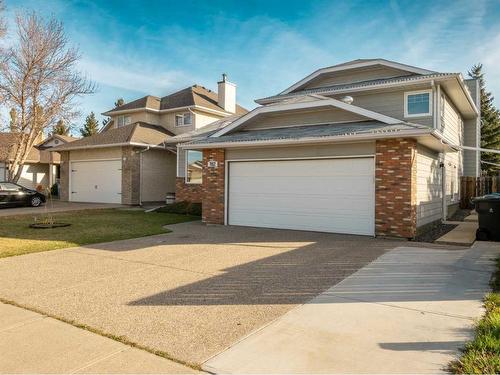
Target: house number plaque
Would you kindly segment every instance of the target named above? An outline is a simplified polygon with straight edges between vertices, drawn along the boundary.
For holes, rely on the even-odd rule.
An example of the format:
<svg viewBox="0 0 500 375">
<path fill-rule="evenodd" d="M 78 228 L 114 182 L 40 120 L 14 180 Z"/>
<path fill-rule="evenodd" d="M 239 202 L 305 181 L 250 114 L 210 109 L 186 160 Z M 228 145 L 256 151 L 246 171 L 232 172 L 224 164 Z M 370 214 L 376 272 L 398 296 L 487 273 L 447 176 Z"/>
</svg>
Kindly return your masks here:
<svg viewBox="0 0 500 375">
<path fill-rule="evenodd" d="M 208 167 L 211 168 L 217 168 L 218 166 L 218 162 L 214 160 L 209 160 L 208 163 Z"/>
</svg>

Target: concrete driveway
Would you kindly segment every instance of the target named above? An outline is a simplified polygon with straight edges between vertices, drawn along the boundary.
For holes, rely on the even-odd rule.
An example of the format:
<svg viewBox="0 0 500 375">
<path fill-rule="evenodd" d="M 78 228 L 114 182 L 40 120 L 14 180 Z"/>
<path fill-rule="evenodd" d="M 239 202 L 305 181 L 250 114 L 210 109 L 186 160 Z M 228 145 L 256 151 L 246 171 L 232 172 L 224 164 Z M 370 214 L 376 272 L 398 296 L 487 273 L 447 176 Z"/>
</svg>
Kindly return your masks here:
<svg viewBox="0 0 500 375">
<path fill-rule="evenodd" d="M 170 234 L 1 259 L 0 264 L 0 297 L 58 317 L 77 322 L 168 354 L 176 359 L 199 365 L 253 331 L 269 323 L 297 306 L 310 300 L 386 252 L 408 242 L 375 239 L 366 237 L 252 228 L 208 226 L 195 222 L 174 225 Z"/>
<path fill-rule="evenodd" d="M 4 207 L 0 208 L 0 217 L 4 217 L 20 215 L 43 214 L 50 212 L 61 212 L 81 210 L 92 209 L 115 208 L 124 206 L 116 204 L 94 203 L 61 202 L 57 200 L 53 200 L 55 201 L 47 202 L 43 206 L 35 207 Z"/>
<path fill-rule="evenodd" d="M 456 358 L 466 341 L 471 340 L 473 322 L 482 315 L 482 298 L 489 289 L 488 283 L 495 266 L 494 259 L 500 255 L 500 244 L 491 242 L 476 242 L 473 248 L 462 250 L 454 250 L 399 247 L 386 253 L 370 264 L 305 304 L 296 308 L 260 330 L 256 331 L 230 348 L 205 363 L 202 368 L 216 374 L 233 373 L 247 374 L 256 373 L 282 374 L 289 373 L 378 373 L 382 374 L 425 373 L 435 374 L 445 372 L 448 363 Z"/>
</svg>

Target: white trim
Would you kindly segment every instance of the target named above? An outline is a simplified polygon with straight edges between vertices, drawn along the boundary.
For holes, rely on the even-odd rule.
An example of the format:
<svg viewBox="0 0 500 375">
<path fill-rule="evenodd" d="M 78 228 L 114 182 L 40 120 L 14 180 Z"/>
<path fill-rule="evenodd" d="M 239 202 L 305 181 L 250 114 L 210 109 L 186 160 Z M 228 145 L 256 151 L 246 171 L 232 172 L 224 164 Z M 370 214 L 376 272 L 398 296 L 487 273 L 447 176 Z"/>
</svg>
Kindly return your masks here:
<svg viewBox="0 0 500 375">
<path fill-rule="evenodd" d="M 438 77 L 425 77 L 413 78 L 410 80 L 368 85 L 361 86 L 342 89 L 329 89 L 316 93 L 319 95 L 324 95 L 348 93 L 362 92 L 366 91 L 383 89 L 397 87 L 411 86 L 416 84 L 425 84 L 434 81 L 438 82 L 450 80 L 459 76 L 458 73 L 454 75 L 449 75 Z M 303 95 L 311 95 L 313 94 L 296 93 L 292 93 L 288 95 L 279 96 L 274 96 L 266 98 L 258 99 L 255 101 L 259 104 L 264 104 L 273 103 L 284 100 L 297 97 Z"/>
<path fill-rule="evenodd" d="M 410 72 L 418 74 L 431 74 L 436 72 L 428 70 L 403 64 L 382 59 L 373 60 L 346 65 L 323 68 L 317 70 L 291 86 L 280 93 L 280 95 L 289 93 L 294 90 L 322 74 L 339 71 L 351 70 L 352 69 L 380 65 L 396 69 Z"/>
<path fill-rule="evenodd" d="M 373 213 L 373 235 L 370 236 L 375 238 L 376 234 L 376 182 L 375 178 L 376 166 L 376 155 L 369 154 L 367 155 L 357 155 L 335 156 L 302 157 L 282 158 L 272 158 L 250 159 L 231 159 L 225 160 L 224 193 L 224 225 L 228 225 L 229 199 L 229 176 L 230 164 L 228 163 L 235 162 L 275 161 L 313 160 L 338 159 L 343 159 L 372 158 L 374 166 L 373 173 Z"/>
<path fill-rule="evenodd" d="M 185 152 L 185 160 L 184 164 L 185 166 L 185 170 L 184 183 L 188 185 L 201 185 L 203 182 L 203 176 L 201 182 L 191 182 L 187 181 L 188 175 L 188 169 L 189 155 L 189 151 L 193 151 L 200 152 L 202 157 L 201 161 L 203 164 L 203 152 L 200 151 L 195 149 L 186 149 Z"/>
<path fill-rule="evenodd" d="M 404 117 L 407 118 L 428 117 L 432 116 L 433 110 L 433 91 L 432 89 L 428 89 L 426 90 L 422 90 L 410 91 L 404 92 Z M 411 95 L 425 94 L 425 93 L 429 94 L 429 109 L 427 113 L 409 114 L 408 113 L 408 97 Z"/>
<path fill-rule="evenodd" d="M 133 142 L 126 142 L 124 143 L 108 144 L 98 145 L 76 146 L 75 147 L 60 149 L 62 150 L 52 149 L 48 150 L 48 151 L 53 152 L 62 152 L 75 150 L 82 149 L 109 148 L 114 147 L 128 146 L 149 147 L 149 148 L 162 149 L 168 150 L 167 146 L 153 145 L 143 143 Z"/>
<path fill-rule="evenodd" d="M 299 109 L 305 109 L 329 106 L 337 108 L 388 124 L 397 124 L 403 121 L 382 114 L 346 103 L 336 99 L 315 95 L 318 100 L 298 103 L 286 103 L 259 107 L 246 114 L 227 126 L 211 135 L 210 137 L 219 137 L 237 128 L 252 118 L 259 114 L 266 113 L 282 112 Z"/>
<path fill-rule="evenodd" d="M 160 110 L 146 107 L 112 111 L 101 113 L 101 115 L 112 117 L 113 116 L 130 113 L 140 112 L 144 112 L 144 111 L 158 114 L 188 110 L 192 110 L 192 109 L 214 114 L 218 114 L 224 116 L 232 115 L 235 113 L 228 112 L 221 110 L 212 109 L 204 106 L 196 105 L 191 105 L 189 106 L 184 106 L 175 108 L 165 109 Z"/>
<path fill-rule="evenodd" d="M 366 140 L 371 140 L 387 138 L 394 138 L 418 136 L 429 135 L 434 135 L 432 127 L 427 129 L 421 129 L 413 131 L 402 131 L 378 133 L 363 133 L 351 135 L 343 135 L 319 137 L 306 137 L 298 139 L 281 139 L 254 141 L 226 142 L 198 144 L 181 144 L 179 147 L 186 149 L 190 149 L 225 148 L 247 147 L 256 146 L 282 145 L 297 144 L 308 144 L 323 143 L 340 142 Z"/>
</svg>

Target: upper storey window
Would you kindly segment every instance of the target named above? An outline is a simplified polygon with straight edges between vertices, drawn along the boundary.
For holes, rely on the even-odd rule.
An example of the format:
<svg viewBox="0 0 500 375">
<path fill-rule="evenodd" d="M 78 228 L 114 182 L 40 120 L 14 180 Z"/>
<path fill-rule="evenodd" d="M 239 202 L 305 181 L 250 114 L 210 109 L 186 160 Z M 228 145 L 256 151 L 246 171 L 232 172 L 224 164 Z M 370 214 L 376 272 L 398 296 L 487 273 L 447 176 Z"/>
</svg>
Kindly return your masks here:
<svg viewBox="0 0 500 375">
<path fill-rule="evenodd" d="M 176 126 L 187 126 L 192 124 L 192 114 L 189 112 L 186 113 L 177 115 L 175 117 Z"/>
<path fill-rule="evenodd" d="M 424 90 L 422 91 L 406 92 L 404 95 L 405 104 L 404 102 L 404 113 L 405 117 L 415 117 L 428 116 L 432 115 L 432 90 Z"/>
<path fill-rule="evenodd" d="M 128 125 L 131 123 L 131 117 L 129 116 L 125 116 L 121 115 L 123 116 L 118 116 L 117 121 L 117 127 L 120 127 Z"/>
</svg>

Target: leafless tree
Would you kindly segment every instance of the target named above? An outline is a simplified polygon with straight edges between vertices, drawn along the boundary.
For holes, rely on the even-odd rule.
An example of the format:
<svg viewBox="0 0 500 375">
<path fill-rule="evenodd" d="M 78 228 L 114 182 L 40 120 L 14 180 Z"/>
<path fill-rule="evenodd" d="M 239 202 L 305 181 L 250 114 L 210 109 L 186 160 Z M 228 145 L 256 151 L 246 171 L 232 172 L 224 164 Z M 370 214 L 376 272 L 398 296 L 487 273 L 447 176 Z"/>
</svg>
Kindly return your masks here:
<svg viewBox="0 0 500 375">
<path fill-rule="evenodd" d="M 5 13 L 4 1 L 2 0 L 0 0 L 0 38 L 1 38 L 5 35 L 6 31 L 6 27 L 4 15 Z"/>
<path fill-rule="evenodd" d="M 13 158 L 9 169 L 8 180 L 16 182 L 19 178 L 24 164 L 33 146 L 39 141 L 41 136 L 50 129 L 61 119 L 69 120 L 76 115 L 74 100 L 81 95 L 93 93 L 96 86 L 75 69 L 80 56 L 78 50 L 68 46 L 68 41 L 61 23 L 54 19 L 47 20 L 33 12 L 25 14 L 19 14 L 16 18 L 17 40 L 16 44 L 5 52 L 0 60 L 0 97 L 7 109 L 12 109 L 16 116 L 11 123 L 16 135 L 16 140 L 12 150 Z"/>
</svg>

